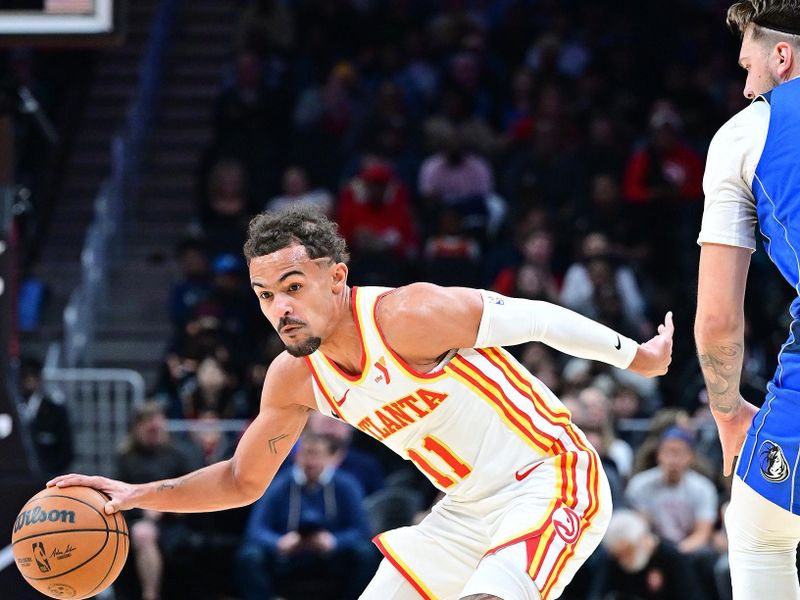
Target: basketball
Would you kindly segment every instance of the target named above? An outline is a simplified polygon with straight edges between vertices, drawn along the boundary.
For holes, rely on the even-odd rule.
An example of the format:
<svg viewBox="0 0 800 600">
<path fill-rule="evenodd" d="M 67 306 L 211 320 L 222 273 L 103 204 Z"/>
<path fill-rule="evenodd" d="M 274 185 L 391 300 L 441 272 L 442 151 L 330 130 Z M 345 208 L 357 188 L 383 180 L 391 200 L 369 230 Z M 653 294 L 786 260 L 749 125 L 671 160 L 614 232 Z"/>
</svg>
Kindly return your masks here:
<svg viewBox="0 0 800 600">
<path fill-rule="evenodd" d="M 128 527 L 121 513 L 106 515 L 103 508 L 108 498 L 99 491 L 85 487 L 52 487 L 37 493 L 22 508 L 14 524 L 12 538 L 13 555 L 17 566 L 26 581 L 41 593 L 54 598 L 82 599 L 97 594 L 109 586 L 119 574 L 127 558 L 129 547 Z"/>
</svg>

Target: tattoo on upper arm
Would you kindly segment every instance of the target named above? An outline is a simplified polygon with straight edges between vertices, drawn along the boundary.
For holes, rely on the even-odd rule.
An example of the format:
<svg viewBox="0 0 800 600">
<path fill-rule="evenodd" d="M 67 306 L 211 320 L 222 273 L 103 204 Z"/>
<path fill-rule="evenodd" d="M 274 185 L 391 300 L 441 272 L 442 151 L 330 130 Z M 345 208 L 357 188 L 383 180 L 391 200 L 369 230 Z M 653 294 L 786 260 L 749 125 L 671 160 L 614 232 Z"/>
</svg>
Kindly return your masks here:
<svg viewBox="0 0 800 600">
<path fill-rule="evenodd" d="M 269 439 L 269 449 L 272 454 L 277 454 L 278 452 L 277 447 L 277 443 L 284 438 L 290 436 L 287 432 L 276 437 Z"/>
<path fill-rule="evenodd" d="M 173 489 L 176 487 L 175 483 L 171 482 L 165 482 L 159 485 L 156 491 L 161 492 L 167 489 Z"/>
<path fill-rule="evenodd" d="M 710 407 L 720 413 L 729 413 L 737 409 L 740 402 L 739 384 L 743 358 L 743 345 L 738 343 L 709 347 L 699 354 L 699 360 L 708 391 Z"/>
</svg>

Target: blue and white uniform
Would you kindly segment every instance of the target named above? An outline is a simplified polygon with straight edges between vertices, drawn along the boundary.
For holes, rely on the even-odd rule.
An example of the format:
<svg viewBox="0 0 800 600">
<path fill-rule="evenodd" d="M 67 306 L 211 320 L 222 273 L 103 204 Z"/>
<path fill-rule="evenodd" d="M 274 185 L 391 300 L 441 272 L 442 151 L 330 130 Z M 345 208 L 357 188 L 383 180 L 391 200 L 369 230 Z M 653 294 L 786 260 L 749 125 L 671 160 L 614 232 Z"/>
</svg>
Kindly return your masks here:
<svg viewBox="0 0 800 600">
<path fill-rule="evenodd" d="M 800 600 L 795 563 L 795 550 L 800 539 L 800 501 L 798 469 L 800 458 L 800 78 L 796 78 L 759 97 L 748 107 L 736 115 L 719 130 L 710 147 L 704 181 L 705 207 L 699 243 L 711 243 L 755 249 L 755 225 L 759 228 L 767 254 L 798 295 L 790 306 L 791 323 L 787 339 L 780 350 L 776 372 L 768 385 L 764 404 L 754 418 L 740 453 L 733 485 L 732 501 L 726 517 L 730 545 L 729 552 L 734 600 L 761 598 L 765 592 L 773 597 Z"/>
<path fill-rule="evenodd" d="M 754 226 L 757 222 L 768 254 L 786 280 L 799 294 L 790 307 L 792 321 L 788 337 L 779 354 L 777 369 L 767 388 L 767 395 L 762 409 L 755 418 L 739 457 L 737 475 L 761 495 L 789 511 L 800 515 L 800 495 L 794 492 L 800 480 L 796 477 L 800 440 L 800 77 L 779 86 L 762 96 L 724 125 L 712 142 L 705 179 L 706 205 L 699 243 L 711 242 L 755 249 Z"/>
</svg>

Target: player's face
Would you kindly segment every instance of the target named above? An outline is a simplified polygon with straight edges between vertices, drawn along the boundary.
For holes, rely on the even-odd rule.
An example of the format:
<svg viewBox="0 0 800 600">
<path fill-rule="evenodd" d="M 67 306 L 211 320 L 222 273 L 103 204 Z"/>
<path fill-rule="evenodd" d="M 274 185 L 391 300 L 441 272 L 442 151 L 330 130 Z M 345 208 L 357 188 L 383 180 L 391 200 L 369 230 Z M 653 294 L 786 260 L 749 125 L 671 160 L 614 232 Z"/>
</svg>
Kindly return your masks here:
<svg viewBox="0 0 800 600">
<path fill-rule="evenodd" d="M 767 92 L 777 86 L 780 82 L 778 75 L 773 71 L 771 58 L 774 51 L 774 46 L 763 39 L 754 40 L 752 37 L 753 27 L 751 24 L 745 32 L 743 39 L 739 57 L 739 65 L 746 70 L 747 76 L 743 93 L 745 97 L 751 100 L 758 96 Z"/>
<path fill-rule="evenodd" d="M 678 439 L 667 439 L 662 442 L 659 447 L 657 457 L 658 463 L 669 480 L 675 481 L 679 480 L 682 476 L 690 467 L 693 457 L 693 453 L 690 447 L 685 441 Z"/>
<path fill-rule="evenodd" d="M 328 446 L 325 442 L 315 440 L 302 442 L 295 456 L 295 461 L 305 475 L 308 482 L 317 482 L 326 468 L 335 466 L 337 462 L 337 455 L 331 452 Z"/>
<path fill-rule="evenodd" d="M 343 263 L 335 263 L 327 258 L 310 259 L 302 245 L 294 245 L 269 254 L 252 259 L 249 268 L 252 288 L 258 298 L 261 310 L 278 333 L 288 352 L 294 356 L 306 356 L 316 351 L 330 332 L 337 303 L 345 287 L 347 268 Z"/>
</svg>

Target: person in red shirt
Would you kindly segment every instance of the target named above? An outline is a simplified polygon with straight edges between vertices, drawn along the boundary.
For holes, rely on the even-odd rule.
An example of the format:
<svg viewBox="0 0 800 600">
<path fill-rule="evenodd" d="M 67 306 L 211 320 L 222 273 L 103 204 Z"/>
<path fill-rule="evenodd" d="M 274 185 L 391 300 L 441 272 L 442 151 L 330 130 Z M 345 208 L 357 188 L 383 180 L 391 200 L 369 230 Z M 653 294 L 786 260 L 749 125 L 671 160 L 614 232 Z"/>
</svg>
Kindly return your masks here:
<svg viewBox="0 0 800 600">
<path fill-rule="evenodd" d="M 638 204 L 654 202 L 694 202 L 702 197 L 703 160 L 699 154 L 679 137 L 679 133 L 682 126 L 682 120 L 679 114 L 667 104 L 658 104 L 652 114 L 650 121 L 650 137 L 647 143 L 633 154 L 628 162 L 623 183 L 623 191 L 628 202 Z"/>
<path fill-rule="evenodd" d="M 661 102 L 656 104 L 650 119 L 650 135 L 646 144 L 633 153 L 628 162 L 623 181 L 623 194 L 628 205 L 631 219 L 637 231 L 651 233 L 652 248 L 685 248 L 693 246 L 701 218 L 703 193 L 702 184 L 704 161 L 696 151 L 680 137 L 682 119 L 669 103 Z M 678 252 L 655 252 L 649 257 L 648 272 L 660 272 L 675 273 L 677 282 L 691 280 L 696 267 L 689 259 L 692 253 Z M 663 223 L 670 223 L 670 227 L 663 227 Z"/>
<path fill-rule="evenodd" d="M 418 249 L 418 238 L 417 229 L 411 210 L 408 188 L 396 175 L 389 165 L 379 159 L 366 161 L 359 174 L 344 187 L 339 198 L 337 217 L 340 232 L 347 242 L 353 257 L 353 270 L 359 271 L 371 281 L 376 277 L 382 279 L 393 275 L 386 267 L 387 260 L 393 265 L 401 266 L 416 256 Z M 396 284 L 401 282 L 388 282 L 384 284 Z"/>
</svg>

